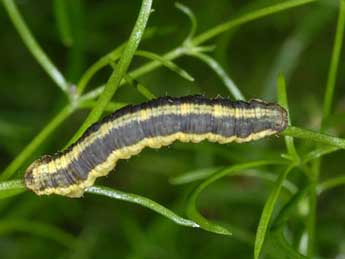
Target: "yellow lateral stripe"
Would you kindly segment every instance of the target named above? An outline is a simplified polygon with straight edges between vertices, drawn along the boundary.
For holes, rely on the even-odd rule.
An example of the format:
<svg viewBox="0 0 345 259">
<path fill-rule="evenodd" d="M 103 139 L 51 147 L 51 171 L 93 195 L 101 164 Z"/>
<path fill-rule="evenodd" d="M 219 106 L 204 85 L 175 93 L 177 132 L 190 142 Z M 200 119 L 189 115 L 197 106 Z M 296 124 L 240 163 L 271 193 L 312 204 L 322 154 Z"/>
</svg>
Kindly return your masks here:
<svg viewBox="0 0 345 259">
<path fill-rule="evenodd" d="M 104 137 L 112 129 L 121 127 L 136 120 L 142 121 L 151 119 L 152 117 L 159 116 L 166 114 L 186 115 L 191 113 L 196 114 L 210 114 L 215 117 L 249 118 L 255 118 L 260 119 L 261 117 L 268 116 L 273 113 L 271 110 L 258 108 L 246 109 L 232 108 L 222 105 L 217 104 L 215 105 L 208 105 L 204 104 L 202 105 L 190 103 L 184 103 L 177 105 L 167 105 L 156 107 L 152 109 L 148 109 L 140 110 L 134 113 L 127 114 L 119 117 L 112 121 L 105 123 L 97 130 L 82 140 L 81 146 L 75 147 L 69 152 L 61 156 L 61 157 L 49 163 L 53 163 L 59 159 L 65 159 L 67 163 L 70 163 L 72 159 L 78 156 L 86 147 L 90 145 L 97 139 Z M 62 164 L 59 160 L 57 163 Z M 65 156 L 67 158 L 61 158 Z"/>
<path fill-rule="evenodd" d="M 86 180 L 78 184 L 74 184 L 70 186 L 66 187 L 46 188 L 46 189 L 35 192 L 40 195 L 48 195 L 53 193 L 73 197 L 80 197 L 83 193 L 85 188 L 93 185 L 96 178 L 108 174 L 115 166 L 118 160 L 122 159 L 126 159 L 141 152 L 142 149 L 146 147 L 155 148 L 159 148 L 170 144 L 177 140 L 184 142 L 190 142 L 197 143 L 207 139 L 211 142 L 226 143 L 234 142 L 241 143 L 262 138 L 276 133 L 276 132 L 270 129 L 268 129 L 257 133 L 253 133 L 244 138 L 236 137 L 237 136 L 226 137 L 212 133 L 200 134 L 189 134 L 180 132 L 167 136 L 161 137 L 163 136 L 148 138 L 146 138 L 136 144 L 113 151 L 108 157 L 106 161 L 98 165 L 92 170 L 90 171 Z M 36 174 L 35 177 L 39 177 Z"/>
</svg>

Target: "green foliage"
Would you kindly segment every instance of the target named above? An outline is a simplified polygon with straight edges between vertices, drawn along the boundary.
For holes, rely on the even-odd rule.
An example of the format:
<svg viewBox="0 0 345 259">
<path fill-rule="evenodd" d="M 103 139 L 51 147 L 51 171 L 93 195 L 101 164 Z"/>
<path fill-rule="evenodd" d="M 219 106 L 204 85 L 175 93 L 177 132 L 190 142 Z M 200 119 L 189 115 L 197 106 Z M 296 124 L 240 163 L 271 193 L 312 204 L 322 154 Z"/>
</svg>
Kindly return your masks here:
<svg viewBox="0 0 345 259">
<path fill-rule="evenodd" d="M 165 1 L 142 0 L 140 11 L 138 0 L 125 4 L 114 1 L 97 2 L 55 0 L 40 7 L 32 2 L 16 3 L 12 0 L 1 0 L 3 7 L 0 11 L 0 21 L 12 22 L 14 27 L 0 25 L 6 37 L 0 44 L 4 56 L 0 64 L 6 72 L 1 80 L 1 96 L 4 107 L 0 115 L 0 133 L 3 171 L 0 175 L 0 234 L 1 258 L 37 258 L 48 253 L 58 258 L 107 258 L 250 258 L 332 258 L 344 256 L 345 229 L 343 204 L 344 188 L 343 163 L 345 145 L 343 119 L 332 123 L 334 117 L 344 114 L 342 93 L 337 94 L 337 86 L 344 84 L 345 77 L 338 70 L 343 69 L 342 52 L 345 23 L 345 1 L 287 0 L 249 1 L 199 1 L 193 6 Z M 174 144 L 169 150 L 145 151 L 128 163 L 120 163 L 117 174 L 101 180 L 103 185 L 119 186 L 129 193 L 102 186 L 89 187 L 83 199 L 70 199 L 63 197 L 38 197 L 27 192 L 21 180 L 25 168 L 38 155 L 62 149 L 76 140 L 88 127 L 105 113 L 113 111 L 129 103 L 134 103 L 164 95 L 186 95 L 196 93 L 231 95 L 236 99 L 272 97 L 277 88 L 277 102 L 289 111 L 289 126 L 283 133 L 286 147 L 280 137 L 243 145 L 189 144 Z M 12 137 L 19 140 L 16 148 L 4 136 L 4 124 L 13 129 L 30 124 L 30 136 L 20 136 L 24 130 L 13 130 Z M 38 63 L 59 88 L 52 88 L 33 63 Z M 129 203 L 134 203 L 147 208 L 157 214 L 137 208 Z M 185 219 L 166 207 L 185 212 Z M 177 74 L 163 71 L 154 71 L 164 66 Z M 24 45 L 34 57 L 25 56 Z M 17 32 L 25 45 L 17 44 Z M 116 203 L 113 199 L 122 200 L 128 203 Z M 89 112 L 85 119 L 81 110 Z M 23 57 L 13 56 L 18 51 Z M 213 39 L 212 45 L 203 45 Z M 85 72 L 79 75 L 78 71 L 83 68 Z M 42 16 L 32 15 L 42 11 Z M 100 199 L 97 194 L 110 199 Z M 85 60 L 97 60 L 92 64 Z M 60 72 L 59 66 L 67 68 Z M 212 71 L 222 80 L 217 80 Z"/>
</svg>

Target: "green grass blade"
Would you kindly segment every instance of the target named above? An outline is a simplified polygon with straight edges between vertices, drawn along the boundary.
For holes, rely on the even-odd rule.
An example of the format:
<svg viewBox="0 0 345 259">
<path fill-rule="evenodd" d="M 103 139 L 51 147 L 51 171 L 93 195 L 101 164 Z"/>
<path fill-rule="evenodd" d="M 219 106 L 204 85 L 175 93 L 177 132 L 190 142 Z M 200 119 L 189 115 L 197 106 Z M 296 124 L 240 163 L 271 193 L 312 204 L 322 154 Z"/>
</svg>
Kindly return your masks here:
<svg viewBox="0 0 345 259">
<path fill-rule="evenodd" d="M 323 114 L 321 127 L 323 130 L 331 112 L 333 100 L 335 86 L 339 63 L 341 54 L 341 50 L 343 45 L 343 37 L 345 26 L 345 0 L 339 0 L 339 13 L 336 31 L 331 61 L 326 88 L 325 97 L 324 95 Z"/>
<path fill-rule="evenodd" d="M 122 79 L 126 73 L 129 66 L 137 48 L 138 47 L 145 29 L 149 17 L 151 12 L 152 0 L 143 0 L 141 8 L 137 20 L 124 50 L 122 54 L 116 69 L 112 73 L 100 97 L 97 102 L 97 104 L 92 110 L 84 122 L 75 135 L 74 135 L 69 143 L 75 142 L 92 123 L 96 122 L 101 116 L 106 106 L 111 99 L 118 88 L 120 84 Z"/>
<path fill-rule="evenodd" d="M 305 164 L 311 161 L 319 158 L 323 156 L 334 152 L 339 150 L 339 148 L 338 147 L 330 146 L 324 146 L 313 150 L 305 155 L 304 156 L 301 163 L 304 164 Z"/>
<path fill-rule="evenodd" d="M 289 0 L 291 1 L 286 1 L 251 12 L 247 14 L 224 23 L 217 26 L 201 34 L 196 37 L 192 41 L 194 45 L 199 45 L 204 42 L 224 32 L 233 28 L 257 19 L 276 13 L 296 7 L 314 2 L 317 0 Z"/>
<path fill-rule="evenodd" d="M 70 98 L 69 86 L 61 72 L 57 68 L 51 61 L 39 45 L 31 32 L 24 21 L 23 17 L 22 17 L 17 8 L 15 1 L 11 0 L 1 0 L 11 20 L 24 43 L 36 60 L 42 67 L 62 91 Z"/>
<path fill-rule="evenodd" d="M 194 80 L 194 78 L 187 72 L 183 69 L 179 67 L 174 63 L 163 56 L 158 55 L 152 52 L 140 50 L 136 51 L 135 55 L 140 56 L 153 60 L 155 60 L 162 63 L 163 66 L 165 66 L 171 70 L 175 72 L 183 78 L 189 81 L 193 82 Z"/>
<path fill-rule="evenodd" d="M 156 96 L 146 87 L 142 84 L 140 83 L 136 80 L 131 77 L 127 74 L 125 76 L 126 81 L 130 84 L 141 94 L 148 100 L 156 98 Z"/>
<path fill-rule="evenodd" d="M 278 97 L 278 103 L 287 110 L 289 115 L 289 110 L 288 103 L 286 88 L 286 82 L 283 74 L 281 72 L 278 77 L 278 81 L 277 83 L 278 89 L 277 93 Z M 285 141 L 288 153 L 295 163 L 299 163 L 300 162 L 300 158 L 296 150 L 293 137 L 287 136 L 285 136 Z M 290 127 L 291 123 L 291 119 L 290 116 L 288 116 L 288 124 Z"/>
<path fill-rule="evenodd" d="M 73 110 L 70 106 L 67 106 L 59 112 L 48 124 L 24 149 L 10 164 L 3 172 L 0 176 L 0 180 L 5 180 L 10 178 L 27 160 L 37 149 L 50 135 L 57 127 L 65 121 L 67 117 L 72 114 Z"/>
<path fill-rule="evenodd" d="M 175 2 L 175 7 L 177 8 L 186 15 L 189 19 L 191 24 L 190 31 L 184 42 L 188 44 L 194 36 L 197 28 L 197 20 L 192 10 L 188 7 L 178 2 Z"/>
<path fill-rule="evenodd" d="M 173 212 L 154 201 L 145 197 L 134 194 L 124 192 L 110 188 L 101 186 L 93 186 L 86 189 L 86 192 L 89 193 L 100 195 L 115 199 L 126 201 L 132 203 L 138 204 L 142 206 L 150 209 L 166 217 L 171 220 L 177 224 L 189 227 L 199 227 L 198 224 L 190 220 L 182 218 Z"/>
<path fill-rule="evenodd" d="M 55 17 L 58 29 L 62 43 L 66 46 L 70 46 L 73 44 L 73 40 L 70 21 L 69 18 L 69 14 L 68 3 L 66 3 L 66 0 L 54 0 L 53 4 Z"/>
<path fill-rule="evenodd" d="M 297 259 L 306 259 L 309 257 L 304 256 L 294 249 L 287 241 L 284 236 L 284 228 L 280 227 L 271 232 L 268 237 L 271 244 L 271 247 L 276 251 L 278 251 L 274 254 L 274 258 L 278 258 Z"/>
<path fill-rule="evenodd" d="M 100 70 L 111 63 L 112 62 L 114 62 L 119 59 L 123 50 L 126 45 L 122 44 L 109 53 L 102 57 L 87 69 L 85 73 L 82 76 L 77 86 L 78 94 L 81 95 L 84 91 L 88 83 L 95 74 Z"/>
<path fill-rule="evenodd" d="M 272 215 L 275 204 L 279 196 L 280 192 L 283 182 L 290 171 L 293 169 L 294 165 L 290 165 L 284 172 L 282 172 L 277 180 L 275 185 L 266 202 L 258 225 L 257 230 L 255 241 L 254 254 L 254 259 L 258 259 L 261 252 L 262 246 L 264 242 L 268 228 Z"/>
<path fill-rule="evenodd" d="M 199 181 L 208 177 L 221 169 L 223 169 L 219 167 L 215 167 L 211 168 L 203 168 L 188 172 L 176 177 L 170 179 L 169 181 L 171 184 L 178 185 L 187 184 L 192 182 Z M 255 170 L 247 170 L 249 171 L 245 171 L 238 173 L 244 176 L 257 178 L 262 179 L 269 181 L 274 182 L 277 180 L 277 175 L 267 172 Z M 296 185 L 291 182 L 285 179 L 282 186 L 292 194 L 296 193 L 298 189 L 297 189 Z M 232 174 L 236 176 L 237 173 Z"/>
<path fill-rule="evenodd" d="M 335 177 L 331 179 L 326 180 L 323 182 L 319 184 L 318 184 L 317 188 L 317 192 L 319 195 L 324 192 L 330 189 L 343 185 L 345 185 L 345 176 L 338 176 L 340 177 Z"/>
<path fill-rule="evenodd" d="M 245 100 L 245 99 L 241 92 L 234 82 L 233 81 L 227 74 L 221 66 L 216 60 L 209 56 L 205 54 L 198 52 L 193 52 L 189 55 L 191 55 L 199 59 L 204 62 L 221 78 L 223 82 L 235 99 L 241 100 Z"/>
<path fill-rule="evenodd" d="M 310 186 L 307 185 L 307 186 L 303 188 L 294 194 L 290 199 L 283 207 L 279 212 L 277 216 L 272 224 L 272 228 L 276 228 L 281 226 L 282 225 L 287 221 L 291 214 L 295 213 L 296 212 L 296 208 L 302 199 L 304 199 L 310 191 Z"/>
<path fill-rule="evenodd" d="M 325 144 L 340 148 L 341 149 L 345 149 L 345 139 L 335 137 L 325 134 L 318 133 L 314 131 L 309 130 L 296 127 L 292 126 L 289 126 L 282 134 L 282 135 L 295 137 L 295 138 L 299 138 L 313 141 L 313 142 Z"/>
<path fill-rule="evenodd" d="M 14 180 L 10 181 L 0 182 L 0 199 L 2 199 L 14 196 L 21 193 L 25 191 L 25 188 L 23 184 L 22 180 Z"/>
<path fill-rule="evenodd" d="M 212 183 L 227 175 L 231 175 L 239 171 L 247 169 L 254 168 L 262 166 L 276 164 L 280 163 L 276 161 L 255 161 L 253 162 L 249 162 L 228 167 L 222 169 L 216 172 L 209 177 L 194 189 L 189 198 L 187 206 L 187 213 L 188 217 L 200 225 L 203 229 L 214 233 L 226 235 L 231 235 L 231 232 L 225 228 L 217 224 L 213 223 L 209 221 L 205 218 L 198 212 L 196 204 L 199 197 L 202 191 Z"/>
<path fill-rule="evenodd" d="M 109 102 L 105 109 L 105 111 L 109 112 L 113 112 L 127 105 L 128 105 L 128 103 L 118 102 Z M 79 104 L 78 108 L 81 109 L 89 109 L 94 107 L 97 103 L 96 101 L 92 100 L 86 100 L 88 101 L 83 101 L 83 102 Z"/>
</svg>

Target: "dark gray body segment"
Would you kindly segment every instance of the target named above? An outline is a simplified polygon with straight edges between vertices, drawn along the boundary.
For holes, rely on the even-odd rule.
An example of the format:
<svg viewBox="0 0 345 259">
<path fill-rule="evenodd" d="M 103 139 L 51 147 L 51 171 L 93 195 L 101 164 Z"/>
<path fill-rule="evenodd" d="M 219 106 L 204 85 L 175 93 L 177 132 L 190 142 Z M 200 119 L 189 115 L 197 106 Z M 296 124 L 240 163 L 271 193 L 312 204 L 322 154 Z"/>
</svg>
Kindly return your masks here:
<svg viewBox="0 0 345 259">
<path fill-rule="evenodd" d="M 175 114 L 175 112 L 160 115 L 143 120 L 139 117 L 141 109 L 156 109 L 168 105 L 177 105 L 183 103 L 200 104 L 213 106 L 215 104 L 230 108 L 234 108 L 244 110 L 254 109 L 258 107 L 268 109 L 280 109 L 286 113 L 280 106 L 273 104 L 267 104 L 259 101 L 245 102 L 240 101 L 234 102 L 224 98 L 210 99 L 199 96 L 175 98 L 168 97 L 160 98 L 140 105 L 132 106 L 128 106 L 106 117 L 100 122 L 91 126 L 81 138 L 76 143 L 81 143 L 90 134 L 99 130 L 100 126 L 104 123 L 112 122 L 113 126 L 108 134 L 104 136 L 100 135 L 93 143 L 87 144 L 77 158 L 70 163 L 66 168 L 60 168 L 55 172 L 48 174 L 41 186 L 42 189 L 48 188 L 65 187 L 86 180 L 91 170 L 106 160 L 113 151 L 134 145 L 146 138 L 161 136 L 168 136 L 178 132 L 189 134 L 200 134 L 211 133 L 225 137 L 230 137 L 235 136 L 239 138 L 244 138 L 253 133 L 260 132 L 267 129 L 271 129 L 277 132 L 283 130 L 286 126 L 286 121 L 280 122 L 278 117 L 245 118 L 245 117 L 236 118 L 229 116 L 215 117 L 212 113 L 198 114 Z M 137 119 L 130 122 L 120 127 L 116 127 L 116 120 L 122 116 L 137 113 Z M 65 151 L 50 159 L 52 160 L 63 155 L 68 155 L 76 145 L 75 143 Z M 27 172 L 26 179 L 31 179 Z"/>
</svg>

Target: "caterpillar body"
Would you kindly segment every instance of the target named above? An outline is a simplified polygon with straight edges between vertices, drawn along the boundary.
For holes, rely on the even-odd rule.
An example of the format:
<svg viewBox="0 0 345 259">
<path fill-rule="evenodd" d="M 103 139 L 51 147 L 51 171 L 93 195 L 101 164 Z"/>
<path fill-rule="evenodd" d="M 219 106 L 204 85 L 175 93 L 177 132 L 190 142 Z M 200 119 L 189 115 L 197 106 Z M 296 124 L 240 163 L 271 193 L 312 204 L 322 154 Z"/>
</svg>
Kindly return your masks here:
<svg viewBox="0 0 345 259">
<path fill-rule="evenodd" d="M 64 151 L 51 155 L 46 155 L 33 162 L 26 171 L 24 178 L 26 187 L 39 195 L 57 194 L 72 197 L 79 197 L 83 195 L 85 189 L 93 184 L 96 178 L 108 174 L 115 166 L 118 159 L 126 159 L 138 153 L 145 147 L 158 148 L 168 145 L 177 140 L 196 143 L 205 140 L 213 142 L 224 143 L 236 142 L 240 143 L 255 140 L 281 132 L 287 127 L 287 111 L 277 104 L 269 103 L 256 99 L 248 102 L 240 101 L 231 101 L 225 98 L 219 98 L 209 99 L 200 95 L 174 98 L 175 97 L 163 97 L 137 105 L 130 105 L 116 111 L 88 128 L 81 138 Z"/>
</svg>

